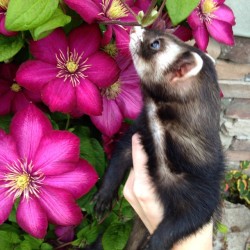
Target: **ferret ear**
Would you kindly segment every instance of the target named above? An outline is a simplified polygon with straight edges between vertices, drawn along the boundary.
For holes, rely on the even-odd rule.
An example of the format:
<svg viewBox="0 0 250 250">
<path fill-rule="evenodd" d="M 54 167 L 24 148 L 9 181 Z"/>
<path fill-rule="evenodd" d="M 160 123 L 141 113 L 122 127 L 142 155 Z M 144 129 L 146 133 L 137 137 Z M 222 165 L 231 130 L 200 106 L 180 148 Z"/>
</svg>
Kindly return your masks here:
<svg viewBox="0 0 250 250">
<path fill-rule="evenodd" d="M 202 59 L 197 53 L 188 51 L 184 53 L 177 59 L 177 60 L 173 69 L 173 75 L 172 82 L 178 81 L 178 80 L 190 78 L 190 77 L 195 76 L 199 73 L 202 68 L 203 64 L 203 60 Z"/>
</svg>

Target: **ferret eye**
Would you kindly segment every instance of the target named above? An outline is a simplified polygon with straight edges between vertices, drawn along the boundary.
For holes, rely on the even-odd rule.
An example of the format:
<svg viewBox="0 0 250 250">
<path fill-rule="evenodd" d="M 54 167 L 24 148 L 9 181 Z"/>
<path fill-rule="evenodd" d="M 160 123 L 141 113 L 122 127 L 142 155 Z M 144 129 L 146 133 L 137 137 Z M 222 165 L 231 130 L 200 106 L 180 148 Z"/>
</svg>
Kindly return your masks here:
<svg viewBox="0 0 250 250">
<path fill-rule="evenodd" d="M 150 45 L 151 49 L 155 50 L 159 50 L 160 48 L 160 41 L 158 40 L 154 40 Z"/>
</svg>

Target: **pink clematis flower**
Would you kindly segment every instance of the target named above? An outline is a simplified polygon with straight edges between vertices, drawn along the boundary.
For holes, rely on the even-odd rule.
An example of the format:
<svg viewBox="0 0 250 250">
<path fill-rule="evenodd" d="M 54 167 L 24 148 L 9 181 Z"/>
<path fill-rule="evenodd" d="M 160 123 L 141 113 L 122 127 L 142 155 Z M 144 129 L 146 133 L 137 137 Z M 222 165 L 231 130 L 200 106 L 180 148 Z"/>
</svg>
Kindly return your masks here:
<svg viewBox="0 0 250 250">
<path fill-rule="evenodd" d="M 0 3 L 0 34 L 7 36 L 13 36 L 17 34 L 17 32 L 7 30 L 5 27 L 6 12 L 8 7 L 9 0 L 1 0 Z"/>
<path fill-rule="evenodd" d="M 33 102 L 37 102 L 41 101 L 40 97 L 41 96 L 37 94 L 27 90 L 27 89 L 21 87 L 15 80 L 15 78 L 16 72 L 18 68 L 16 65 L 12 64 L 0 64 L 0 115 L 5 115 L 10 113 L 14 113 L 26 107 L 31 101 Z"/>
<path fill-rule="evenodd" d="M 121 127 L 124 118 L 135 119 L 138 115 L 141 109 L 142 105 L 142 98 L 140 88 L 140 84 L 139 79 L 136 73 L 132 61 L 128 65 L 128 61 L 121 58 L 119 58 L 118 64 L 121 68 L 121 72 L 118 81 L 113 82 L 111 86 L 101 89 L 101 91 L 103 102 L 103 111 L 101 115 L 97 116 L 91 116 L 91 119 L 95 126 L 104 134 L 110 137 L 111 136 L 118 132 Z"/>
<path fill-rule="evenodd" d="M 46 234 L 48 222 L 58 225 L 65 226 L 70 226 L 79 224 L 82 219 L 82 213 L 80 208 L 76 203 L 76 199 L 82 196 L 90 190 L 97 180 L 97 175 L 93 168 L 84 160 L 79 158 L 79 138 L 73 134 L 67 131 L 63 131 L 53 130 L 48 118 L 37 108 L 32 103 L 28 107 L 19 112 L 14 116 L 10 126 L 10 134 L 6 134 L 2 129 L 0 132 L 0 224 L 7 220 L 16 199 L 20 198 L 16 216 L 17 222 L 23 230 L 35 237 L 39 238 L 43 238 Z"/>
<path fill-rule="evenodd" d="M 118 79 L 119 73 L 119 69 L 114 59 L 99 49 L 101 44 L 102 35 L 97 24 L 84 25 L 73 30 L 69 35 L 68 40 L 62 29 L 57 29 L 48 36 L 38 41 L 31 41 L 30 46 L 31 52 L 35 59 L 24 62 L 20 67 L 17 73 L 16 78 L 20 85 L 30 90 L 39 91 L 43 102 L 47 105 L 52 112 L 57 111 L 65 113 L 78 113 L 79 116 L 83 114 L 94 115 L 99 115 L 102 111 L 102 105 L 99 87 L 106 87 Z"/>
<path fill-rule="evenodd" d="M 198 6 L 190 15 L 187 20 L 189 24 L 193 31 L 193 36 L 195 40 L 197 45 L 201 50 L 205 51 L 207 47 L 209 39 L 209 34 L 216 40 L 221 43 L 224 43 L 228 45 L 233 45 L 234 41 L 232 27 L 235 23 L 235 19 L 234 15 L 232 11 L 229 7 L 224 4 L 225 0 L 202 0 Z"/>
<path fill-rule="evenodd" d="M 131 22 L 136 21 L 135 18 L 128 10 L 121 0 L 87 0 L 83 1 L 73 0 L 65 0 L 65 3 L 71 8 L 77 12 L 86 22 L 90 24 L 94 22 L 107 22 L 111 21 Z M 128 47 L 129 39 L 129 34 L 128 36 L 129 28 L 126 28 L 119 25 L 107 25 L 107 29 L 104 34 L 103 45 L 107 44 L 111 41 L 113 33 L 115 35 L 117 48 L 123 55 L 130 56 Z M 130 0 L 126 0 L 126 4 L 136 13 L 142 10 L 146 11 L 150 4 L 150 0 L 142 0 L 136 1 Z"/>
</svg>

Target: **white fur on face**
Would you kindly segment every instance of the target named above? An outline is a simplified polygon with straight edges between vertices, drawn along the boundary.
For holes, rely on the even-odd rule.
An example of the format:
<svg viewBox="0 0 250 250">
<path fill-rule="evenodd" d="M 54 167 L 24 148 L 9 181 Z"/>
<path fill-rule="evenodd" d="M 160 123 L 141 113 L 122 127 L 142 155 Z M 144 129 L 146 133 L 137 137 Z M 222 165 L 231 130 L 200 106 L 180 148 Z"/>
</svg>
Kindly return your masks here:
<svg viewBox="0 0 250 250">
<path fill-rule="evenodd" d="M 157 60 L 155 60 L 155 80 L 159 80 L 161 79 L 163 74 L 173 63 L 176 59 L 179 54 L 180 54 L 182 50 L 181 50 L 180 46 L 174 43 L 170 42 L 167 46 L 168 46 L 165 51 L 158 54 L 157 56 Z"/>
</svg>

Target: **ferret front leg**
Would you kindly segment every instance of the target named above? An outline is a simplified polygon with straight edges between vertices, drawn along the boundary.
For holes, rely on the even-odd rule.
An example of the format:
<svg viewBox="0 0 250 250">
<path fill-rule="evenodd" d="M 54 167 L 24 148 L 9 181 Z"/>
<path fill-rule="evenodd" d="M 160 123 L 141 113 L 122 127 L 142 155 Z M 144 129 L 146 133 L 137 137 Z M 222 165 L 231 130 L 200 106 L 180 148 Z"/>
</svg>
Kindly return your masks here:
<svg viewBox="0 0 250 250">
<path fill-rule="evenodd" d="M 106 210 L 110 210 L 112 207 L 112 203 L 113 199 L 117 196 L 118 189 L 123 179 L 128 171 L 132 166 L 132 135 L 136 132 L 135 125 L 133 125 L 129 130 L 117 144 L 116 148 L 113 154 L 108 167 L 105 174 L 100 188 L 98 192 L 94 198 L 95 206 L 95 210 L 98 215 L 102 216 Z"/>
</svg>

